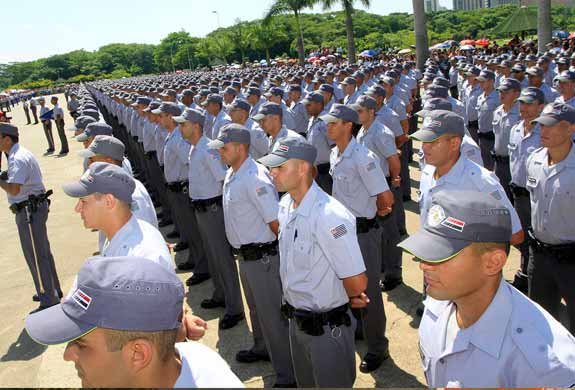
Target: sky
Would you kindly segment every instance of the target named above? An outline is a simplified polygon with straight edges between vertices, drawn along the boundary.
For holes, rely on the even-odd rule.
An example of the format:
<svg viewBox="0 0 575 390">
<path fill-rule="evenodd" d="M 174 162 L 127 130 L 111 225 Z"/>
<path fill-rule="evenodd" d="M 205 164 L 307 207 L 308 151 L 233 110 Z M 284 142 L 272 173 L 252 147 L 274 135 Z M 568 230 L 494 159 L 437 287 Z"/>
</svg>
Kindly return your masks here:
<svg viewBox="0 0 575 390">
<path fill-rule="evenodd" d="M 188 31 L 192 36 L 203 37 L 220 26 L 225 27 L 231 26 L 238 17 L 242 22 L 261 18 L 274 0 L 214 0 L 210 1 L 190 0 L 140 0 L 135 2 L 123 0 L 101 0 L 93 1 L 61 0 L 54 2 L 47 2 L 43 0 L 5 0 L 2 5 L 2 12 L 5 16 L 2 21 L 2 46 L 0 46 L 0 63 L 28 61 L 80 49 L 91 51 L 110 43 L 143 43 L 156 44 L 170 32 L 182 30 Z M 412 12 L 412 0 L 372 0 L 368 12 L 384 15 L 395 12 Z M 441 5 L 450 7 L 451 0 L 440 0 Z M 323 12 L 321 6 L 307 12 Z M 358 8 L 363 9 L 358 1 Z"/>
</svg>

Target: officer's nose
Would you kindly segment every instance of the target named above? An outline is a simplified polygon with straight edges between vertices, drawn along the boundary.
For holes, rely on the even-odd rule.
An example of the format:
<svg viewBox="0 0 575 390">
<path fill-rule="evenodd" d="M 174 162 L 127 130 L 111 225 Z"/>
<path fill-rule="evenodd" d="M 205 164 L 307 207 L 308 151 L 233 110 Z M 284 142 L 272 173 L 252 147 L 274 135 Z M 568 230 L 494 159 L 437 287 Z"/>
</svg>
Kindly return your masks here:
<svg viewBox="0 0 575 390">
<path fill-rule="evenodd" d="M 72 343 L 68 343 L 64 352 L 63 357 L 64 361 L 69 361 L 76 362 L 78 357 L 77 356 L 77 348 L 74 344 L 73 341 Z"/>
<path fill-rule="evenodd" d="M 82 209 L 81 199 L 80 201 L 79 199 L 75 207 L 75 212 L 80 213 L 81 213 Z"/>
</svg>

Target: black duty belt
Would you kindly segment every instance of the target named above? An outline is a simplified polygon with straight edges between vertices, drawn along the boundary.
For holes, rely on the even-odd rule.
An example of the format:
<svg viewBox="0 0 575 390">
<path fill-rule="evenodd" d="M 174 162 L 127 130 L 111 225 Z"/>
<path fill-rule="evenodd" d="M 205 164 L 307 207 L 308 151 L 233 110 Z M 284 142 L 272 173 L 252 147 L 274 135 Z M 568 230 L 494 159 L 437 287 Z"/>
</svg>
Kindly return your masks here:
<svg viewBox="0 0 575 390">
<path fill-rule="evenodd" d="M 145 153 L 146 157 L 150 160 L 156 157 L 157 154 L 156 151 L 150 151 Z"/>
<path fill-rule="evenodd" d="M 49 198 L 53 193 L 52 189 L 46 192 L 46 193 L 38 195 L 30 195 L 28 200 L 13 204 L 10 206 L 10 210 L 15 214 L 16 214 L 25 209 L 29 207 L 29 208 L 32 213 L 37 211 L 37 207 L 41 204 L 47 202 L 49 206 L 50 202 Z"/>
<path fill-rule="evenodd" d="M 530 197 L 530 193 L 529 192 L 526 188 L 517 186 L 516 184 L 511 183 L 509 186 L 514 196 L 514 197 L 518 198 L 525 197 Z"/>
<path fill-rule="evenodd" d="M 566 244 L 548 244 L 541 241 L 536 238 L 531 228 L 528 232 L 530 240 L 529 240 L 532 247 L 536 252 L 542 253 L 546 253 L 556 258 L 559 263 L 575 263 L 575 242 Z"/>
<path fill-rule="evenodd" d="M 363 218 L 356 218 L 356 226 L 357 234 L 359 234 L 366 233 L 373 229 L 377 229 L 379 226 L 376 218 L 371 219 Z"/>
<path fill-rule="evenodd" d="M 483 139 L 493 141 L 495 140 L 495 135 L 492 131 L 490 132 L 478 132 L 477 137 Z"/>
<path fill-rule="evenodd" d="M 295 320 L 298 327 L 302 332 L 312 336 L 320 336 L 324 334 L 324 326 L 328 325 L 332 328 L 332 332 L 336 328 L 344 325 L 347 327 L 351 326 L 351 319 L 348 313 L 349 307 L 347 303 L 341 306 L 326 312 L 319 313 L 295 308 L 288 303 L 285 303 L 281 309 L 284 316 L 288 319 Z"/>
<path fill-rule="evenodd" d="M 177 182 L 167 183 L 166 185 L 167 189 L 171 192 L 177 193 L 186 192 L 187 194 L 188 188 L 188 181 L 183 181 L 181 182 Z"/>
<path fill-rule="evenodd" d="M 278 254 L 278 240 L 273 242 L 260 244 L 251 244 L 243 245 L 238 249 L 234 248 L 233 252 L 237 255 L 240 260 L 249 261 L 256 261 L 261 259 L 266 256 L 274 256 Z"/>
<path fill-rule="evenodd" d="M 330 170 L 330 163 L 325 163 L 321 164 L 318 164 L 317 166 L 317 170 L 319 174 L 329 174 Z"/>
<path fill-rule="evenodd" d="M 211 206 L 215 205 L 222 206 L 222 196 L 219 196 L 214 198 L 201 200 L 190 200 L 190 203 L 193 209 L 199 212 L 207 212 Z"/>
<path fill-rule="evenodd" d="M 474 121 L 469 121 L 468 123 L 468 127 L 471 128 L 478 128 L 478 120 Z"/>
<path fill-rule="evenodd" d="M 492 158 L 495 162 L 508 164 L 510 163 L 510 159 L 509 156 L 501 156 L 496 154 L 495 151 L 491 151 L 490 153 Z"/>
</svg>

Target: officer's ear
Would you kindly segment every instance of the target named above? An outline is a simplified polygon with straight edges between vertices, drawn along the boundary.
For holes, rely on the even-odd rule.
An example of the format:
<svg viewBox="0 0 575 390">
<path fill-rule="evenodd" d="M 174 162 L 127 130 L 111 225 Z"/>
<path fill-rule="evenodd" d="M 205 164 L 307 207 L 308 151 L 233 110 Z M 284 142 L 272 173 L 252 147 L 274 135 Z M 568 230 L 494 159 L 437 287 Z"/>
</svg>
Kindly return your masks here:
<svg viewBox="0 0 575 390">
<path fill-rule="evenodd" d="M 501 273 L 507 261 L 507 244 L 501 243 L 476 243 L 472 245 L 476 255 L 480 256 L 483 271 L 486 276 L 496 276 Z"/>
</svg>

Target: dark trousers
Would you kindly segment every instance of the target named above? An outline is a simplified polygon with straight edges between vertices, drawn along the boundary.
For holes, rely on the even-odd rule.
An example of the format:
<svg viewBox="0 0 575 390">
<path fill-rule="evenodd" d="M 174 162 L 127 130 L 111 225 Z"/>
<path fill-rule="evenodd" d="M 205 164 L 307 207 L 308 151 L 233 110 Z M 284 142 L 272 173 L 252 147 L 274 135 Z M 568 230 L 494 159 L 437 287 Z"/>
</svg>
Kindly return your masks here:
<svg viewBox="0 0 575 390">
<path fill-rule="evenodd" d="M 52 128 L 52 122 L 49 120 L 42 122 L 44 131 L 48 144 L 48 148 L 50 151 L 54 151 L 55 149 L 54 141 L 53 137 Z"/>
<path fill-rule="evenodd" d="M 479 144 L 482 158 L 484 163 L 484 167 L 488 170 L 493 171 L 494 169 L 494 161 L 492 157 L 491 153 L 494 147 L 494 139 L 478 133 L 479 140 Z"/>
<path fill-rule="evenodd" d="M 27 120 L 27 124 L 31 124 L 31 120 L 29 110 L 28 108 L 24 108 L 25 115 Z"/>
<path fill-rule="evenodd" d="M 458 88 L 457 86 L 454 86 L 450 87 L 450 92 L 451 96 L 455 99 L 458 99 L 459 97 L 459 93 Z"/>
<path fill-rule="evenodd" d="M 34 124 L 36 124 L 40 121 L 38 121 L 37 111 L 37 107 L 35 106 L 30 106 L 30 109 L 33 115 L 34 119 Z"/>
<path fill-rule="evenodd" d="M 496 159 L 494 163 L 494 172 L 499 179 L 500 183 L 502 186 L 509 200 L 513 201 L 513 195 L 510 187 L 511 177 L 510 164 L 508 159 L 504 160 L 500 159 Z"/>
<path fill-rule="evenodd" d="M 65 133 L 65 124 L 63 119 L 59 119 L 61 120 L 55 120 L 56 125 L 61 144 L 61 152 L 63 152 L 67 153 L 69 150 L 68 142 L 67 137 Z"/>
</svg>

